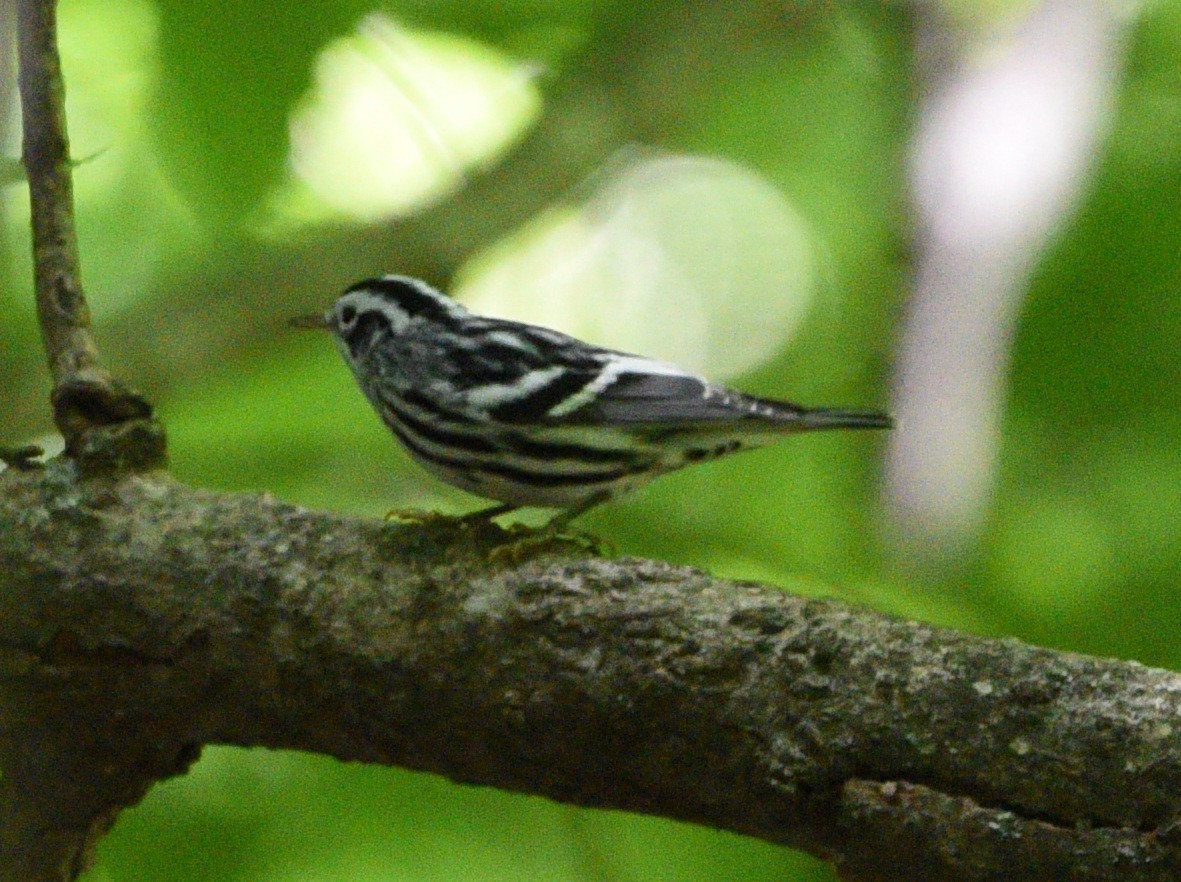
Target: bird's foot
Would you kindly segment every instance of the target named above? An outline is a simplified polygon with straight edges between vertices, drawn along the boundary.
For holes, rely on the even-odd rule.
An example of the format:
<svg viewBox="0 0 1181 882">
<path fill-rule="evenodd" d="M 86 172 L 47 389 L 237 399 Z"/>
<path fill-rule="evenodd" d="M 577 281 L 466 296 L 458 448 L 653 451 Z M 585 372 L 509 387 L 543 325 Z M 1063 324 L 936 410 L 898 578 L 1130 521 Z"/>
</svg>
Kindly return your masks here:
<svg viewBox="0 0 1181 882">
<path fill-rule="evenodd" d="M 488 522 L 497 517 L 515 510 L 517 506 L 502 504 L 461 515 L 453 515 L 419 509 L 395 509 L 384 515 L 387 522 L 394 521 L 427 527 L 465 527 Z"/>
<path fill-rule="evenodd" d="M 536 528 L 515 524 L 507 528 L 508 539 L 490 550 L 488 560 L 497 565 L 514 566 L 547 553 L 570 553 L 572 547 L 589 555 L 600 556 L 614 555 L 614 549 L 603 539 L 588 533 L 553 529 L 551 524 Z"/>
<path fill-rule="evenodd" d="M 454 525 L 460 521 L 460 517 L 423 509 L 407 508 L 388 511 L 384 517 L 385 522 L 396 522 L 427 527 L 448 526 Z"/>
</svg>

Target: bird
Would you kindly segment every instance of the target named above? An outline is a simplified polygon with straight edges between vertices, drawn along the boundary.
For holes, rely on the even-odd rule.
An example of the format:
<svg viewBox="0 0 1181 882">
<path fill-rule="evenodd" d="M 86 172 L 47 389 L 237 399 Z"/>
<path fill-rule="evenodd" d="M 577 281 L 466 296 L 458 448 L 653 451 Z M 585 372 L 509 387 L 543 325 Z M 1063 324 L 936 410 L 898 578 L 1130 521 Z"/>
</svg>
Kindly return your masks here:
<svg viewBox="0 0 1181 882">
<path fill-rule="evenodd" d="M 421 466 L 445 482 L 497 503 L 460 519 L 495 518 L 526 506 L 558 510 L 545 527 L 558 531 L 585 512 L 677 469 L 768 444 L 795 433 L 842 429 L 891 429 L 892 417 L 879 411 L 806 407 L 731 390 L 667 362 L 593 345 L 552 329 L 475 314 L 427 283 L 401 274 L 364 279 L 348 287 L 325 312 L 290 319 L 294 327 L 329 330 L 362 391 L 389 430 Z"/>
</svg>

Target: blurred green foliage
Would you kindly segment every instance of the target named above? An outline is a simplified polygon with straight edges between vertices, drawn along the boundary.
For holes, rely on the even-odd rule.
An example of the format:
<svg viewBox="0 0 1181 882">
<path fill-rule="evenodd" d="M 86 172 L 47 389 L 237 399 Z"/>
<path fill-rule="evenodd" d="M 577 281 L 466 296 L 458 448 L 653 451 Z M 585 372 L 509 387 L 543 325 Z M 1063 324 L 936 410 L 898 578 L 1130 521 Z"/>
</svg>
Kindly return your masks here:
<svg viewBox="0 0 1181 882">
<path fill-rule="evenodd" d="M 85 279 L 106 359 L 157 402 L 169 429 L 173 472 L 191 483 L 228 490 L 269 491 L 292 501 L 377 516 L 398 505 L 464 510 L 476 501 L 432 482 L 407 461 L 366 406 L 328 340 L 288 333 L 282 319 L 327 304 L 338 289 L 362 276 L 411 268 L 441 283 L 464 268 L 447 257 L 453 238 L 489 250 L 536 214 L 529 187 L 512 176 L 558 111 L 562 158 L 612 142 L 720 157 L 758 175 L 785 196 L 809 229 L 816 297 L 805 323 L 755 370 L 732 382 L 756 393 L 820 403 L 882 403 L 909 281 L 906 156 L 915 108 L 912 10 L 879 3 L 630 4 L 608 0 L 391 2 L 379 9 L 411 30 L 472 39 L 529 74 L 540 95 L 540 122 L 522 115 L 517 139 L 499 154 L 454 161 L 460 189 L 415 212 L 369 222 L 276 217 L 277 195 L 293 182 L 293 113 L 314 89 L 317 58 L 377 9 L 361 2 L 215 4 L 209 0 L 64 0 L 62 27 L 74 153 L 80 228 Z M 1038 266 L 1019 321 L 1008 385 L 1002 456 L 989 520 L 956 567 L 916 574 L 891 555 L 879 526 L 880 438 L 815 437 L 674 475 L 584 521 L 626 552 L 704 566 L 720 574 L 784 582 L 801 574 L 823 592 L 938 622 L 1177 668 L 1181 665 L 1181 447 L 1181 4 L 1153 3 L 1133 22 L 1114 115 L 1082 204 Z M 90 880 L 584 880 L 831 879 L 821 863 L 756 842 L 674 823 L 580 810 L 394 770 L 345 766 L 319 758 L 211 748 L 190 775 L 157 788 L 104 842 Z M 0 295 L 0 441 L 11 445 L 50 433 L 47 391 L 30 296 L 25 196 L 6 173 Z M 480 84 L 450 83 L 447 100 L 412 82 L 404 86 L 410 120 L 432 100 L 468 101 Z M 956 11 L 987 21 L 1015 4 L 955 2 Z M 455 155 L 445 134 L 425 132 L 429 149 Z M 581 179 L 573 170 L 554 160 L 553 177 Z M 568 191 L 576 203 L 592 179 Z"/>
</svg>

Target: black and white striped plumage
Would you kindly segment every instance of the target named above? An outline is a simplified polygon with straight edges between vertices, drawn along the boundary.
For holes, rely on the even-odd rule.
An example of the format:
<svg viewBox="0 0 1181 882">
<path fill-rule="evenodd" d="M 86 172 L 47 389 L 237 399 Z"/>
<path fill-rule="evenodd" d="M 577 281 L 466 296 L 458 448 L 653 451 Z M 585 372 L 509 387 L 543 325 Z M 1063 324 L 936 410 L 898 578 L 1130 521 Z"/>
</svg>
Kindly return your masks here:
<svg viewBox="0 0 1181 882">
<path fill-rule="evenodd" d="M 807 409 L 788 403 L 755 398 L 710 383 L 670 364 L 593 346 L 550 329 L 475 315 L 425 283 L 403 276 L 385 276 L 353 284 L 325 314 L 295 320 L 295 325 L 331 329 L 361 388 L 387 425 L 417 461 L 440 478 L 471 493 L 504 503 L 488 512 L 494 516 L 522 506 L 559 508 L 561 524 L 596 504 L 633 489 L 659 475 L 696 462 L 764 445 L 793 432 L 826 429 L 890 428 L 891 418 L 881 413 L 830 409 Z"/>
</svg>

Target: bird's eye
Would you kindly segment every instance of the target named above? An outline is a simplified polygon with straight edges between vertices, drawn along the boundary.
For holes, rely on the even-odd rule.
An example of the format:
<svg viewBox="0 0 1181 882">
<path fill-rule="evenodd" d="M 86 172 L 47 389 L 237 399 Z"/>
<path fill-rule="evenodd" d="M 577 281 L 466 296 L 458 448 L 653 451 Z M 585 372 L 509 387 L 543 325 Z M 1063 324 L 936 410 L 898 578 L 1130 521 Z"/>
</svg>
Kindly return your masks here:
<svg viewBox="0 0 1181 882">
<path fill-rule="evenodd" d="M 351 305 L 346 305 L 341 309 L 340 318 L 342 325 L 351 325 L 356 318 L 357 313 L 356 308 Z"/>
</svg>

